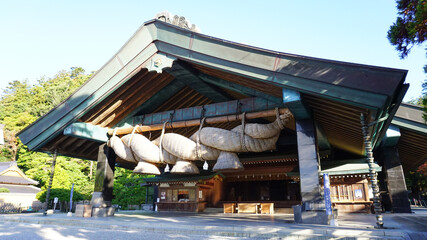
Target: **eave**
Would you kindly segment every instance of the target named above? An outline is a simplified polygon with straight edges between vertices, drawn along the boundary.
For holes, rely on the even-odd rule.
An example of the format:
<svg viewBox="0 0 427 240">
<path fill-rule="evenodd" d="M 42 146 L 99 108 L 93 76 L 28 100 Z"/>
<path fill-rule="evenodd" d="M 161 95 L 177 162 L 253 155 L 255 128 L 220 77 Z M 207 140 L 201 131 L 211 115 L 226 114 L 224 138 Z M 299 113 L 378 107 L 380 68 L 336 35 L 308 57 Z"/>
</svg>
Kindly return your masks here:
<svg viewBox="0 0 427 240">
<path fill-rule="evenodd" d="M 289 88 L 305 94 L 343 103 L 370 111 L 372 120 L 380 118 L 382 113 L 388 111 L 389 107 L 403 82 L 406 75 L 406 70 L 392 69 L 313 58 L 271 51 L 231 42 L 192 32 L 158 20 L 153 20 L 145 23 L 115 55 L 87 82 L 66 100 L 18 134 L 22 142 L 32 150 L 39 150 L 47 143 L 58 137 L 66 127 L 82 118 L 101 103 L 110 97 L 125 84 L 143 71 L 147 71 L 156 78 L 167 79 L 166 73 L 162 73 L 162 69 L 168 68 L 178 59 L 187 62 L 201 72 L 208 73 L 210 69 L 228 73 L 238 77 L 243 77 L 260 83 L 274 86 L 278 88 Z M 125 112 L 128 115 L 132 113 L 136 108 Z"/>
</svg>

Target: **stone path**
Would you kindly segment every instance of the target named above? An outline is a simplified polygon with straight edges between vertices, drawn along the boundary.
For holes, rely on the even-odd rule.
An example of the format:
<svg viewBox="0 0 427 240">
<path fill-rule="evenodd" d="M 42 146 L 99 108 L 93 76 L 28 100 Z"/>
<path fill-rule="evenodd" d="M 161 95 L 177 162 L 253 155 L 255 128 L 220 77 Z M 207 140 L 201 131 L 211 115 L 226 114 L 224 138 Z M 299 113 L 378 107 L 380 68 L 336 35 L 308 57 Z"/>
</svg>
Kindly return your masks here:
<svg viewBox="0 0 427 240">
<path fill-rule="evenodd" d="M 427 239 L 427 209 L 414 209 L 414 214 L 384 214 L 384 221 L 387 229 L 374 229 L 375 216 L 371 214 L 340 214 L 339 219 L 339 227 L 333 227 L 310 224 L 293 224 L 293 215 L 289 214 L 260 215 L 211 213 L 201 214 L 185 213 L 130 211 L 119 211 L 115 217 L 103 218 L 90 218 L 68 217 L 64 214 L 54 214 L 43 217 L 41 213 L 33 214 L 0 215 L 0 228 L 13 229 L 22 229 L 23 233 L 31 227 L 39 239 L 60 239 L 58 238 L 43 238 L 40 231 L 47 225 L 59 234 L 69 234 L 70 239 L 95 239 L 90 233 L 97 232 L 104 236 L 104 232 L 108 231 L 117 232 L 117 239 L 138 239 L 161 239 L 166 238 L 181 239 L 307 239 L 349 238 L 354 239 Z M 26 238 L 8 238 L 12 239 L 28 239 Z M 0 235 L 1 240 L 6 235 Z"/>
</svg>

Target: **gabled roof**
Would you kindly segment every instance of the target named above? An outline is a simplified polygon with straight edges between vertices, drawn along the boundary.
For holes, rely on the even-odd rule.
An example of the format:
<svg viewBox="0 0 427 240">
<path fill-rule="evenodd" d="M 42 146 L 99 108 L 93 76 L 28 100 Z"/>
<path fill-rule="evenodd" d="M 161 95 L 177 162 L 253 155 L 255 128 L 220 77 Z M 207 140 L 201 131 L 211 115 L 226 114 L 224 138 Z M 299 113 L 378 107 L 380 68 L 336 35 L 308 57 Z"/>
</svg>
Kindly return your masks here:
<svg viewBox="0 0 427 240">
<path fill-rule="evenodd" d="M 11 162 L 0 162 L 0 174 L 4 171 L 8 169 L 10 167 L 17 164 L 16 163 L 15 161 Z"/>
<path fill-rule="evenodd" d="M 9 194 L 35 194 L 41 191 L 41 189 L 34 186 L 28 185 L 24 185 L 6 184 L 0 184 L 0 188 L 2 187 L 6 188 L 10 191 Z"/>
<path fill-rule="evenodd" d="M 1 162 L 0 165 L 0 183 L 5 184 L 9 184 L 28 185 L 37 185 L 38 181 L 33 180 L 27 177 L 18 167 L 16 161 L 11 161 L 13 162 Z"/>
<path fill-rule="evenodd" d="M 418 132 L 421 134 L 427 135 L 427 126 L 426 122 L 423 117 L 424 111 L 423 113 L 422 107 L 415 105 L 404 103 L 402 103 L 399 107 L 394 118 L 393 119 L 392 124 L 393 124 L 402 128 Z"/>
<path fill-rule="evenodd" d="M 319 173 L 319 175 L 326 173 L 330 175 L 336 175 L 359 174 L 364 174 L 369 173 L 369 169 L 370 169 L 368 164 L 367 159 L 350 159 L 352 160 L 328 161 L 321 162 L 321 170 Z M 381 167 L 376 163 L 374 163 L 374 168 L 377 172 L 381 172 Z"/>
<path fill-rule="evenodd" d="M 36 185 L 39 183 L 36 181 L 28 178 L 22 177 L 8 176 L 4 176 L 0 175 L 0 183 L 6 184 L 10 184 L 27 185 Z"/>
<path fill-rule="evenodd" d="M 392 121 L 392 125 L 397 126 L 399 129 L 400 136 L 398 141 L 397 146 L 404 171 L 416 170 L 421 165 L 427 162 L 427 125 L 423 117 L 424 112 L 422 107 L 410 104 L 402 103 L 398 109 L 396 114 Z"/>
<path fill-rule="evenodd" d="M 175 94 L 183 89 L 166 70 L 178 62 L 200 72 L 206 81 L 215 81 L 222 76 L 228 83 L 240 84 L 275 97 L 281 97 L 281 88 L 293 89 L 304 94 L 348 105 L 342 112 L 345 116 L 347 109 L 355 107 L 368 113 L 371 120 L 378 119 L 392 112 L 391 107 L 399 104 L 405 91 L 403 84 L 407 71 L 403 70 L 334 61 L 266 50 L 220 39 L 187 30 L 159 20 L 152 20 L 143 24 L 122 48 L 88 81 L 66 100 L 18 134 L 23 143 L 33 150 L 51 151 L 65 141 L 61 134 L 66 127 L 75 122 L 82 121 L 104 127 L 112 127 L 128 116 L 144 111 L 153 111 L 152 107 L 141 106 L 143 104 L 158 99 L 161 94 Z M 66 147 L 75 146 L 69 151 L 59 149 L 59 153 L 92 159 L 97 150 L 96 145 L 89 145 L 82 141 L 74 140 L 66 143 Z M 138 89 L 140 96 L 128 96 L 129 91 Z M 201 96 L 199 100 L 192 103 L 201 105 L 207 96 Z M 382 131 L 380 126 L 372 128 L 374 133 Z M 191 106 L 190 102 L 183 107 Z M 360 146 L 354 151 L 360 151 Z M 348 122 L 348 126 L 355 125 Z M 336 135 L 340 135 L 341 129 Z"/>
</svg>

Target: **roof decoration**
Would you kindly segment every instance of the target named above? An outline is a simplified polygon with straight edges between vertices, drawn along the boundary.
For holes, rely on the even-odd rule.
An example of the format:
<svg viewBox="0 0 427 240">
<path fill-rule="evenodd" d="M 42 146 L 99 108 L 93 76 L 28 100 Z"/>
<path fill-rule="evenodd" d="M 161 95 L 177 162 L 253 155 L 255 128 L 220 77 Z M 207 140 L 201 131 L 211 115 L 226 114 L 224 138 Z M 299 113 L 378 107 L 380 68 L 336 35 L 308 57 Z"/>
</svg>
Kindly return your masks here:
<svg viewBox="0 0 427 240">
<path fill-rule="evenodd" d="M 186 20 L 184 16 L 182 16 L 174 15 L 167 11 L 162 11 L 164 12 L 157 13 L 155 17 L 155 19 L 156 19 L 172 24 L 185 29 L 199 33 L 200 33 L 200 29 L 194 24 L 191 24 L 190 21 Z"/>
</svg>

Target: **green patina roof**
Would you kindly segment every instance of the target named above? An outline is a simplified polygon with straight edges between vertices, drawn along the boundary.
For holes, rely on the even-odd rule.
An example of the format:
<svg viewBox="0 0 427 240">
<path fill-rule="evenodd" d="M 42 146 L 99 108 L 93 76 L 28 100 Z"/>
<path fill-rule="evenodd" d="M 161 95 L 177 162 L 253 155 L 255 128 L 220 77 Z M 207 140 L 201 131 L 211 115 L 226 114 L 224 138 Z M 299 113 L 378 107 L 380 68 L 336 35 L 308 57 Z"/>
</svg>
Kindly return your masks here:
<svg viewBox="0 0 427 240">
<path fill-rule="evenodd" d="M 350 160 L 346 160 L 326 162 L 321 163 L 322 170 L 321 170 L 320 174 L 327 173 L 330 175 L 341 175 L 354 174 L 369 173 L 369 165 L 366 159 L 354 159 Z M 381 172 L 381 167 L 376 163 L 374 163 L 374 167 L 377 172 Z"/>
<path fill-rule="evenodd" d="M 69 98 L 18 134 L 22 142 L 32 150 L 38 150 L 63 132 L 65 128 L 79 119 L 117 90 L 137 73 L 136 69 L 143 68 L 159 71 L 165 67 L 171 66 L 176 59 L 241 76 L 293 90 L 375 110 L 386 111 L 392 103 L 388 99 L 393 99 L 403 84 L 407 71 L 403 70 L 348 63 L 308 57 L 266 50 L 232 42 L 189 31 L 158 20 L 153 20 L 145 23 L 119 51 L 97 73 Z M 155 59 L 162 59 L 162 67 L 153 63 Z"/>
<path fill-rule="evenodd" d="M 346 160 L 328 161 L 321 162 L 321 166 L 322 170 L 319 173 L 319 175 L 326 173 L 330 175 L 343 175 L 360 174 L 364 174 L 369 173 L 369 165 L 366 159 L 354 159 L 350 160 Z M 377 172 L 382 171 L 382 168 L 376 163 L 374 163 L 374 167 Z M 286 176 L 299 176 L 299 172 L 289 172 Z"/>
<path fill-rule="evenodd" d="M 222 177 L 222 179 L 226 177 L 222 174 L 209 171 L 203 171 L 196 175 L 181 174 L 165 173 L 161 175 L 159 175 L 153 178 L 145 178 L 144 180 L 148 183 L 158 183 L 177 182 L 196 182 L 202 180 L 207 180 L 213 178 L 218 175 Z"/>
<path fill-rule="evenodd" d="M 423 112 L 424 114 L 422 107 L 414 105 L 403 103 L 399 106 L 395 116 L 392 121 L 392 124 L 400 128 L 402 128 L 410 130 L 422 135 L 427 135 L 427 126 L 426 122 L 423 118 Z"/>
</svg>

